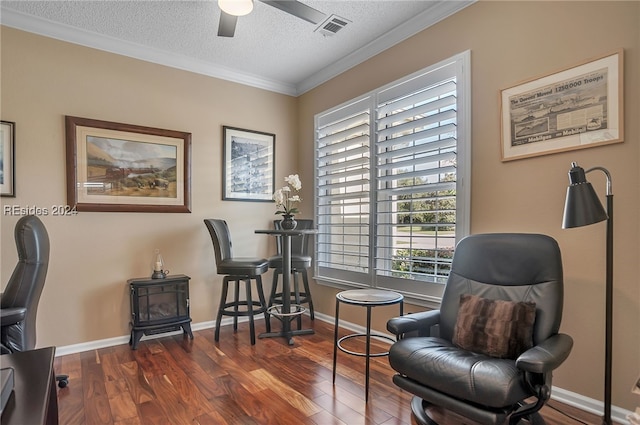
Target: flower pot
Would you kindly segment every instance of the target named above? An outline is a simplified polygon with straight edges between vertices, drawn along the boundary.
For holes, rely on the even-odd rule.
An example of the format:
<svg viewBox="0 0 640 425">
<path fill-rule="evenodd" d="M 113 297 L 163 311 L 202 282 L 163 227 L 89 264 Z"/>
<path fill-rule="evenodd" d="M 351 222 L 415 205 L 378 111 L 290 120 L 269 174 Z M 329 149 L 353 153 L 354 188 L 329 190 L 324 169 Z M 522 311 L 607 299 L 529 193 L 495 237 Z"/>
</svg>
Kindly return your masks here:
<svg viewBox="0 0 640 425">
<path fill-rule="evenodd" d="M 281 220 L 280 225 L 283 230 L 293 230 L 295 229 L 297 225 L 297 221 L 294 219 L 293 215 L 287 214 L 283 215 L 284 218 Z"/>
</svg>

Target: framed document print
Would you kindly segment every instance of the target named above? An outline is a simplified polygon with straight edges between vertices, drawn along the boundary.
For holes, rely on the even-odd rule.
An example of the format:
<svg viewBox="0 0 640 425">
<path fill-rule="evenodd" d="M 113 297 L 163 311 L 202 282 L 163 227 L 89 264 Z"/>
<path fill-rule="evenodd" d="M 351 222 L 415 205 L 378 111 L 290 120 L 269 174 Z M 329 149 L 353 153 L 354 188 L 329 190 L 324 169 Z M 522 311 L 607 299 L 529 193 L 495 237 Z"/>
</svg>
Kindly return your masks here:
<svg viewBox="0 0 640 425">
<path fill-rule="evenodd" d="M 501 91 L 501 144 L 502 160 L 506 161 L 614 143 L 623 142 L 623 51 L 617 51 L 556 73 L 533 79 L 508 88 Z"/>
</svg>

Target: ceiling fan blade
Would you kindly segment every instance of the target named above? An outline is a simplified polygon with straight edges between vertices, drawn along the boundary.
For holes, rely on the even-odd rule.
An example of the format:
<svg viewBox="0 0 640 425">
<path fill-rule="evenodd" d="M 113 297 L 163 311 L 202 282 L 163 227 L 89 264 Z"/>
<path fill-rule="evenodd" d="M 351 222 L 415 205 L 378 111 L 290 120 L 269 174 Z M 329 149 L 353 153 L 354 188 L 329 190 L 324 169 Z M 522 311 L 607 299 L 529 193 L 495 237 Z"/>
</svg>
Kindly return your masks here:
<svg viewBox="0 0 640 425">
<path fill-rule="evenodd" d="M 299 1 L 291 0 L 260 0 L 264 3 L 277 8 L 283 11 L 302 19 L 314 24 L 318 24 L 326 18 L 326 14 L 304 4 Z"/>
<path fill-rule="evenodd" d="M 228 14 L 222 10 L 221 12 L 218 30 L 218 36 L 227 37 L 233 37 L 235 32 L 236 25 L 238 17 L 233 15 Z"/>
</svg>

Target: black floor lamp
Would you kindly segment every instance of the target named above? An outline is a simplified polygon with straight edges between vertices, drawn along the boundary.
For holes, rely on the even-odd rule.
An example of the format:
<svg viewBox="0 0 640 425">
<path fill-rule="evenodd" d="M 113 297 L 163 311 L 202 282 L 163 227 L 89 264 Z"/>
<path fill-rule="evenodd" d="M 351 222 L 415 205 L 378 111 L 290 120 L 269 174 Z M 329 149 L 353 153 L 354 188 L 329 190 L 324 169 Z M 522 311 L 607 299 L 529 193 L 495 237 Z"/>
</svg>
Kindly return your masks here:
<svg viewBox="0 0 640 425">
<path fill-rule="evenodd" d="M 609 171 L 602 167 L 594 167 L 585 171 L 573 161 L 569 176 L 570 184 L 567 190 L 562 228 L 570 228 L 584 226 L 607 220 L 606 241 L 606 309 L 605 313 L 606 319 L 605 354 L 604 401 L 604 411 L 603 424 L 611 425 L 611 383 L 612 361 L 612 318 L 613 284 L 613 199 L 611 177 Z M 595 170 L 602 171 L 606 176 L 607 186 L 606 190 L 607 206 L 606 212 L 603 207 L 591 184 L 586 179 L 586 174 Z"/>
</svg>

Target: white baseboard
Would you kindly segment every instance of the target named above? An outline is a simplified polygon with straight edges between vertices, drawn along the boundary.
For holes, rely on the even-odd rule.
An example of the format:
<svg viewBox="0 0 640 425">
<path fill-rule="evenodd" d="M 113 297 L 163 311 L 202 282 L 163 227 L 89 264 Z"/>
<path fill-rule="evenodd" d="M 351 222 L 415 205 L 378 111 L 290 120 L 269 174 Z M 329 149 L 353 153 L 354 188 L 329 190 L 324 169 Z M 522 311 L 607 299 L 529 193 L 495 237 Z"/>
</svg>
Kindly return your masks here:
<svg viewBox="0 0 640 425">
<path fill-rule="evenodd" d="M 552 389 L 551 399 L 575 407 L 579 409 L 598 416 L 602 416 L 604 409 L 604 403 L 598 400 L 586 397 L 580 394 L 559 388 L 555 386 Z M 630 411 L 613 405 L 611 411 L 612 421 L 621 424 L 629 424 L 627 417 L 633 413 Z"/>
<path fill-rule="evenodd" d="M 72 345 L 57 347 L 55 355 L 57 357 L 87 351 L 130 343 L 129 342 L 131 336 L 128 335 L 122 336 Z M 166 336 L 183 334 L 183 330 L 179 330 L 153 335 L 146 335 L 142 336 L 141 341 L 164 337 Z M 192 331 L 197 331 L 216 327 L 215 326 L 215 321 L 195 323 L 191 327 Z M 221 325 L 231 324 L 233 320 L 232 318 L 222 320 Z M 248 321 L 248 318 L 239 318 L 238 322 Z"/>
<path fill-rule="evenodd" d="M 601 415 L 604 409 L 603 402 L 554 386 L 552 389 L 551 399 L 555 400 L 592 414 L 597 415 Z M 55 357 L 61 356 L 124 344 L 128 344 L 130 336 L 124 336 L 111 338 L 66 346 L 57 347 Z M 617 423 L 622 424 L 628 424 L 627 416 L 633 412 L 612 405 L 612 420 Z M 338 325 L 344 328 L 357 333 L 363 333 L 366 331 L 365 327 L 353 323 L 340 320 Z M 208 321 L 192 324 L 191 328 L 194 331 L 215 328 L 215 321 Z M 178 335 L 182 333 L 182 329 L 177 331 L 147 336 L 143 336 L 140 341 L 164 337 L 170 335 Z M 335 317 L 320 313 L 315 311 L 315 318 L 333 325 L 335 322 Z M 233 318 L 226 318 L 221 321 L 221 327 L 233 323 Z M 243 322 L 248 321 L 248 318 L 239 318 L 238 322 Z"/>
</svg>

